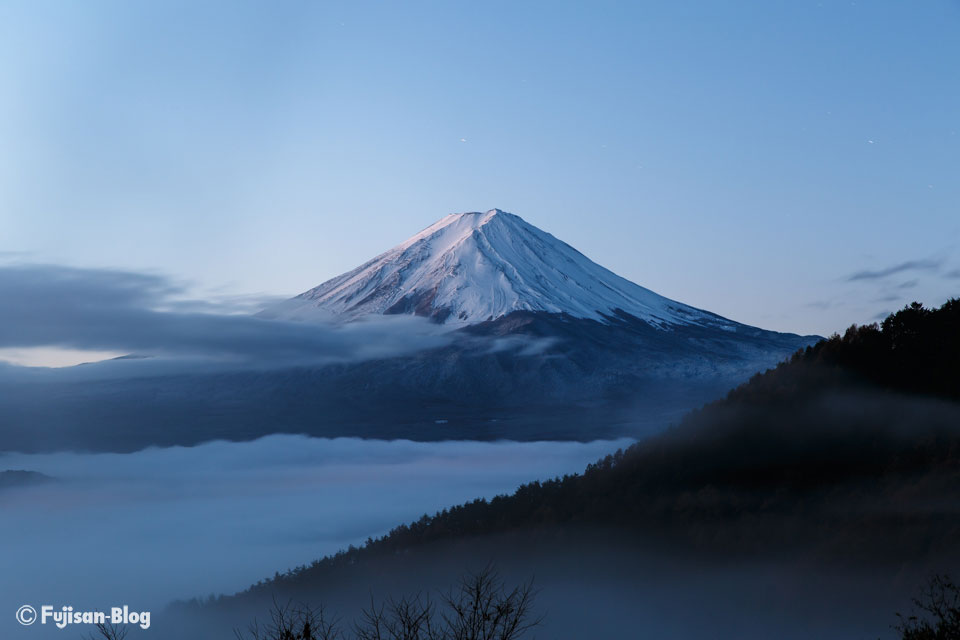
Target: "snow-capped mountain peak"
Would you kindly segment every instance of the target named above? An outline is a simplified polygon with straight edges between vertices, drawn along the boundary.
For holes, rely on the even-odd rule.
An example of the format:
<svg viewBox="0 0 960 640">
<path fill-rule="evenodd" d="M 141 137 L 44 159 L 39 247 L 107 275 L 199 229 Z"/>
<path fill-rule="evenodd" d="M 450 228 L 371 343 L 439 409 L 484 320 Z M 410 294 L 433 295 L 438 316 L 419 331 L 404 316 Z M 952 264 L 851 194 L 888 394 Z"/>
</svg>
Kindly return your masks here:
<svg viewBox="0 0 960 640">
<path fill-rule="evenodd" d="M 672 324 L 700 324 L 732 329 L 736 323 L 663 297 L 605 269 L 565 243 L 512 214 L 494 209 L 484 212 L 450 214 L 395 247 L 351 271 L 331 279 L 267 312 L 270 316 L 294 319 L 330 314 L 348 320 L 370 315 L 409 314 L 428 316 L 441 323 L 467 324 L 497 319 L 515 311 L 562 313 L 603 322 L 622 312 L 661 327 Z"/>
</svg>

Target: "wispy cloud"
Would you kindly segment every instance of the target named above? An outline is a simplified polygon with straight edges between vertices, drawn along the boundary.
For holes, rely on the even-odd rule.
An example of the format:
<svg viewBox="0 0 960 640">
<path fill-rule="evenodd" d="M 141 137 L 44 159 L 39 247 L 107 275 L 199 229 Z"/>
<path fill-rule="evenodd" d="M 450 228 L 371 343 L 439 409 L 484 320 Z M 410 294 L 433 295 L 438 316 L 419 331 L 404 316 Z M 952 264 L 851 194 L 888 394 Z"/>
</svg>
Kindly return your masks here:
<svg viewBox="0 0 960 640">
<path fill-rule="evenodd" d="M 862 270 L 854 273 L 847 277 L 847 281 L 877 280 L 901 273 L 918 271 L 933 272 L 938 271 L 942 264 L 942 260 L 925 259 L 923 260 L 914 260 L 903 262 L 884 268 L 873 270 Z"/>
<path fill-rule="evenodd" d="M 82 269 L 52 265 L 0 265 L 0 348 L 58 347 L 73 349 L 164 355 L 212 357 L 239 360 L 337 362 L 397 356 L 445 344 L 449 338 L 435 326 L 420 318 L 400 316 L 343 325 L 289 322 L 236 314 L 238 300 L 193 301 L 186 298 L 186 287 L 161 275 L 101 269 Z M 232 310 L 233 314 L 210 312 L 216 310 Z"/>
<path fill-rule="evenodd" d="M 0 260 L 4 261 L 15 260 L 20 260 L 25 259 L 32 255 L 32 253 L 27 251 L 11 250 L 0 250 Z"/>
<path fill-rule="evenodd" d="M 171 301 L 168 306 L 168 310 L 186 312 L 195 312 L 225 314 L 254 314 L 286 300 L 289 296 L 284 296 L 265 294 L 233 294 L 211 293 L 201 300 L 189 299 Z"/>
</svg>

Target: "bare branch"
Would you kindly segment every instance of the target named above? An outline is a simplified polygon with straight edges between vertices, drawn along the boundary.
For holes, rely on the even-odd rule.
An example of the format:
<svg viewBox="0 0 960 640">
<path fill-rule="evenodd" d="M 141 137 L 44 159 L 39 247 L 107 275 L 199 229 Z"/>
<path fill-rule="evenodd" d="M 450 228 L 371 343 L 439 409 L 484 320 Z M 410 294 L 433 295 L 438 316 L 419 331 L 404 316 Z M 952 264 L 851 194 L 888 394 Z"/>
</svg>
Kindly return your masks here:
<svg viewBox="0 0 960 640">
<path fill-rule="evenodd" d="M 96 623 L 95 626 L 99 635 L 106 640 L 123 640 L 127 637 L 128 630 L 126 626 L 113 624 L 114 623 L 108 621 L 103 623 Z M 86 637 L 90 640 L 97 640 L 97 636 L 90 634 Z"/>
</svg>

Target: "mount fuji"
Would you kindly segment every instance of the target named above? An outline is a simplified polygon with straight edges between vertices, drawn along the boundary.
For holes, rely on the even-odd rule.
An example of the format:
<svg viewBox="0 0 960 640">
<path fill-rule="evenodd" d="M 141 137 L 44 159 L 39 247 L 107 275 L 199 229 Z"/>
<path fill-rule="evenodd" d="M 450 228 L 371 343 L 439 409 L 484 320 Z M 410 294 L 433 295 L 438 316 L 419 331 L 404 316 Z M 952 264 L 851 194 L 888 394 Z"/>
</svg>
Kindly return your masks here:
<svg viewBox="0 0 960 640">
<path fill-rule="evenodd" d="M 630 316 L 662 329 L 672 325 L 692 325 L 734 330 L 736 323 L 664 297 L 624 279 L 592 261 L 571 246 L 510 213 L 495 209 L 483 213 L 475 212 L 448 215 L 406 241 L 353 270 L 329 280 L 264 313 L 280 319 L 304 319 L 335 316 L 349 320 L 371 315 L 412 314 L 431 318 L 438 323 L 461 326 L 497 320 L 517 311 L 556 314 L 608 323 L 615 317 Z"/>
<path fill-rule="evenodd" d="M 536 438 L 586 438 L 644 433 L 661 428 L 686 411 L 722 395 L 736 385 L 819 338 L 766 331 L 667 298 L 623 278 L 590 260 L 571 246 L 508 212 L 494 210 L 448 215 L 402 243 L 354 269 L 261 313 L 264 317 L 292 321 L 351 322 L 373 317 L 401 314 L 426 317 L 454 336 L 453 344 L 411 356 L 343 366 L 315 377 L 314 392 L 333 400 L 323 405 L 327 422 L 343 420 L 366 435 L 399 437 Z"/>
<path fill-rule="evenodd" d="M 273 433 L 302 433 L 315 436 L 429 440 L 586 440 L 644 435 L 664 428 L 688 411 L 719 397 L 738 384 L 819 339 L 751 327 L 662 296 L 612 273 L 565 243 L 509 213 L 497 210 L 449 215 L 369 262 L 260 313 L 262 319 L 278 321 L 275 330 L 301 331 L 312 322 L 323 322 L 347 333 L 374 319 L 404 343 L 411 327 L 443 338 L 405 355 L 323 364 L 311 360 L 211 371 L 198 368 L 132 377 L 18 387 L 6 394 L 11 398 L 0 421 L 18 421 L 17 407 L 44 407 L 45 429 L 24 429 L 22 449 L 48 446 L 34 442 L 32 433 L 56 433 L 59 446 L 131 450 L 150 445 L 185 445 L 217 438 L 245 440 Z M 398 322 L 397 315 L 422 317 Z"/>
</svg>

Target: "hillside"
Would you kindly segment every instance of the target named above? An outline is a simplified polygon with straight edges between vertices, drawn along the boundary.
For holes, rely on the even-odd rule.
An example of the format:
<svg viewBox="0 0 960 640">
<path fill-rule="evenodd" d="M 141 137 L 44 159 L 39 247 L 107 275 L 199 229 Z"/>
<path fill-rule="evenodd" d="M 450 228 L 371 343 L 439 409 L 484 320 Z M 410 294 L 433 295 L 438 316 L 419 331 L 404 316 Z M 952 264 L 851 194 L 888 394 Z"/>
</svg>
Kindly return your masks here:
<svg viewBox="0 0 960 640">
<path fill-rule="evenodd" d="M 718 401 L 692 413 L 667 432 L 603 458 L 579 474 L 521 486 L 511 495 L 463 504 L 397 527 L 385 536 L 266 580 L 237 595 L 173 607 L 170 614 L 211 638 L 280 597 L 325 604 L 350 616 L 375 592 L 379 595 L 428 591 L 492 560 L 516 581 L 536 575 L 549 611 L 545 637 L 579 638 L 619 632 L 643 611 L 655 637 L 875 638 L 889 634 L 893 611 L 902 610 L 930 572 L 960 570 L 960 501 L 960 404 L 956 403 L 960 371 L 960 301 L 954 299 L 935 311 L 912 305 L 875 326 L 855 327 L 796 353 L 788 362 L 753 378 Z M 749 602 L 751 616 L 727 621 L 728 612 L 741 610 Z"/>
<path fill-rule="evenodd" d="M 960 479 L 960 405 L 955 404 L 960 381 L 960 301 L 954 299 L 935 311 L 913 305 L 887 318 L 881 325 L 854 327 L 795 354 L 790 361 L 757 376 L 722 399 L 692 413 L 670 431 L 598 461 L 580 474 L 522 486 L 512 495 L 460 505 L 399 527 L 381 538 L 258 585 L 243 597 L 276 589 L 288 591 L 323 582 L 328 573 L 446 542 L 520 531 L 554 540 L 561 530 L 604 527 L 627 533 L 629 538 L 710 555 L 774 553 L 800 549 L 834 561 L 883 565 L 923 557 L 953 557 L 960 534 L 960 512 L 955 501 Z"/>
</svg>

